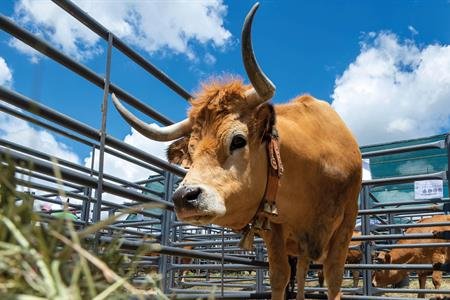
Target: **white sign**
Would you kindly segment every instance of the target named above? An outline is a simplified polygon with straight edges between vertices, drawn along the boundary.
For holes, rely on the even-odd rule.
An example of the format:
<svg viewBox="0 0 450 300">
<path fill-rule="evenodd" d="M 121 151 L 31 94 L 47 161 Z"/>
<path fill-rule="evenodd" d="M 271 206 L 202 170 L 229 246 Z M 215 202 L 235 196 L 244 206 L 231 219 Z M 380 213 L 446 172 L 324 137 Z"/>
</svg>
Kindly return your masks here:
<svg viewBox="0 0 450 300">
<path fill-rule="evenodd" d="M 442 198 L 443 196 L 443 180 L 424 180 L 422 181 L 416 181 L 414 182 L 415 194 L 415 199 L 427 199 Z"/>
</svg>

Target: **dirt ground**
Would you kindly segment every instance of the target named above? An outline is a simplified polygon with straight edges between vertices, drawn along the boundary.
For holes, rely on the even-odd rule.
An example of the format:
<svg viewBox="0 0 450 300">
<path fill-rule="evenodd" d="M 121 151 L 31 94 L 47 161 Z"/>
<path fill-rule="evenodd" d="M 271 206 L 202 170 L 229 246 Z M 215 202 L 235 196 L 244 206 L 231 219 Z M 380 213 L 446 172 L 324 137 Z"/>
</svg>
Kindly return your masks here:
<svg viewBox="0 0 450 300">
<path fill-rule="evenodd" d="M 403 298 L 416 298 L 418 293 L 407 293 L 409 294 L 401 293 L 388 293 L 384 296 L 389 296 Z M 419 288 L 418 278 L 411 278 L 410 280 L 409 287 L 405 286 L 404 288 L 417 289 Z M 450 278 L 443 278 L 441 288 L 446 290 L 450 289 Z M 353 288 L 353 279 L 345 279 L 343 283 L 343 287 L 348 288 Z M 431 276 L 429 276 L 426 285 L 426 289 L 435 289 L 432 283 Z M 306 282 L 306 286 L 311 287 L 318 287 L 318 283 L 317 280 Z M 211 287 L 200 286 L 196 287 L 187 287 L 185 288 L 196 290 L 200 290 L 211 289 Z M 215 274 L 209 279 L 220 280 L 220 274 Z M 240 284 L 250 284 L 254 283 L 254 280 L 250 280 L 246 281 L 241 281 Z M 233 288 L 229 287 L 224 290 L 233 291 L 243 290 L 238 288 Z M 426 297 L 434 297 L 442 295 L 437 293 L 435 294 L 426 294 Z M 187 277 L 186 282 L 198 281 L 197 280 L 188 278 Z M 359 287 L 362 287 L 362 278 L 359 282 Z M 234 277 L 239 274 L 233 273 Z M 190 275 L 194 275 L 191 272 Z M 217 285 L 220 286 L 220 283 Z M 268 284 L 268 282 L 265 283 Z M 199 281 L 203 280 L 198 280 Z"/>
<path fill-rule="evenodd" d="M 386 293 L 385 296 L 389 296 L 403 298 L 413 298 L 417 297 L 417 293 Z M 419 289 L 419 283 L 417 278 L 410 278 L 409 286 L 406 286 L 402 288 Z M 440 289 L 446 290 L 450 290 L 450 278 L 443 278 Z M 428 276 L 425 289 L 435 289 L 431 279 L 431 276 Z M 352 288 L 353 286 L 353 279 L 346 279 L 343 283 L 343 287 Z M 318 286 L 316 280 L 311 282 L 307 282 L 307 286 L 315 287 Z M 427 298 L 430 297 L 442 296 L 442 294 L 437 293 L 435 294 L 427 294 L 425 295 Z M 359 282 L 359 287 L 362 287 L 362 278 Z M 447 296 L 450 296 L 448 293 Z"/>
</svg>

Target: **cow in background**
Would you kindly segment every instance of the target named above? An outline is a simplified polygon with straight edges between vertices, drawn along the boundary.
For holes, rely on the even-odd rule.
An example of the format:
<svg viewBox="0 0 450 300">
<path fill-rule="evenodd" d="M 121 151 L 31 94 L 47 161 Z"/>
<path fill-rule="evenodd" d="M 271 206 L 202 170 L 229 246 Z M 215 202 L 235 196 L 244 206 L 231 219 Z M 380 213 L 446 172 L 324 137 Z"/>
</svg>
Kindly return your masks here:
<svg viewBox="0 0 450 300">
<path fill-rule="evenodd" d="M 189 257 L 178 257 L 178 263 L 181 264 L 192 264 L 193 262 L 193 258 Z M 184 283 L 185 281 L 185 276 L 187 275 L 190 270 L 188 269 L 181 269 L 179 273 L 179 281 L 180 283 Z M 193 250 L 194 248 L 195 247 L 191 245 L 188 245 L 181 247 L 186 250 Z"/>
<path fill-rule="evenodd" d="M 449 260 L 449 247 L 424 247 L 422 248 L 396 248 L 388 252 L 380 252 L 377 260 L 384 264 L 426 264 L 447 263 Z M 381 287 L 385 287 L 390 284 L 395 284 L 400 282 L 408 275 L 409 271 L 403 270 L 379 270 L 374 272 L 373 281 L 374 286 Z M 435 288 L 439 289 L 441 285 L 442 275 L 442 271 L 417 271 L 420 289 L 424 289 L 426 284 L 427 276 L 432 275 L 432 281 Z M 429 233 L 435 231 L 446 231 L 450 230 L 450 226 L 437 226 L 433 227 L 424 227 L 410 228 L 405 231 L 406 234 Z M 427 224 L 439 222 L 450 222 L 450 216 L 443 215 L 439 215 L 424 219 L 418 222 L 420 224 Z M 413 240 L 399 240 L 398 244 L 431 243 L 443 243 L 447 240 L 431 239 L 415 239 Z M 425 298 L 425 293 L 419 293 L 418 298 Z"/>
</svg>

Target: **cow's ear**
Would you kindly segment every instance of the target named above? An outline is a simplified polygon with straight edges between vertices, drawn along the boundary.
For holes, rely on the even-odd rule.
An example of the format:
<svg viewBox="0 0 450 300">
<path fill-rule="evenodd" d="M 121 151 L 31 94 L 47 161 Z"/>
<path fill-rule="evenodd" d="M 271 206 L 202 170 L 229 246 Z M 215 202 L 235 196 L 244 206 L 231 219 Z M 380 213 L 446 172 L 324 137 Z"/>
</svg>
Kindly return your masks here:
<svg viewBox="0 0 450 300">
<path fill-rule="evenodd" d="M 254 122 L 253 124 L 254 128 L 252 130 L 253 132 L 257 132 L 258 136 L 261 141 L 264 141 L 268 133 L 271 133 L 276 121 L 275 112 L 273 105 L 265 103 L 257 107 L 254 118 Z"/>
<path fill-rule="evenodd" d="M 171 144 L 169 146 L 166 152 L 168 161 L 171 163 L 179 165 L 185 168 L 189 168 L 192 164 L 190 156 L 188 150 L 189 137 L 184 137 L 178 140 L 177 140 Z"/>
</svg>

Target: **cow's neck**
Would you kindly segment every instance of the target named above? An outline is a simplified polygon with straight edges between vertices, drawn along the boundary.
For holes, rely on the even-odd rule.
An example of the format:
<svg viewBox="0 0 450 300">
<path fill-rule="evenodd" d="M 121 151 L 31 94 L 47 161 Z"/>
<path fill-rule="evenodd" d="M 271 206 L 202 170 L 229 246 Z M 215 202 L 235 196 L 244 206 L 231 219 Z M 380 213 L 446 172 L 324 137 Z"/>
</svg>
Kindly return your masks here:
<svg viewBox="0 0 450 300">
<path fill-rule="evenodd" d="M 414 258 L 414 254 L 412 250 L 411 252 L 412 249 L 406 249 L 408 248 L 403 249 L 399 248 L 397 249 L 393 249 L 390 253 L 392 263 L 396 264 L 413 263 Z"/>
<path fill-rule="evenodd" d="M 265 191 L 255 215 L 243 229 L 241 230 L 243 235 L 239 246 L 244 249 L 251 250 L 253 246 L 254 238 L 254 233 L 261 231 L 267 231 L 271 230 L 270 225 L 270 218 L 278 216 L 278 213 L 276 203 L 276 199 L 279 185 L 279 181 L 284 171 L 283 165 L 281 159 L 278 133 L 274 125 L 264 138 L 266 145 L 268 164 L 268 171 Z"/>
</svg>

